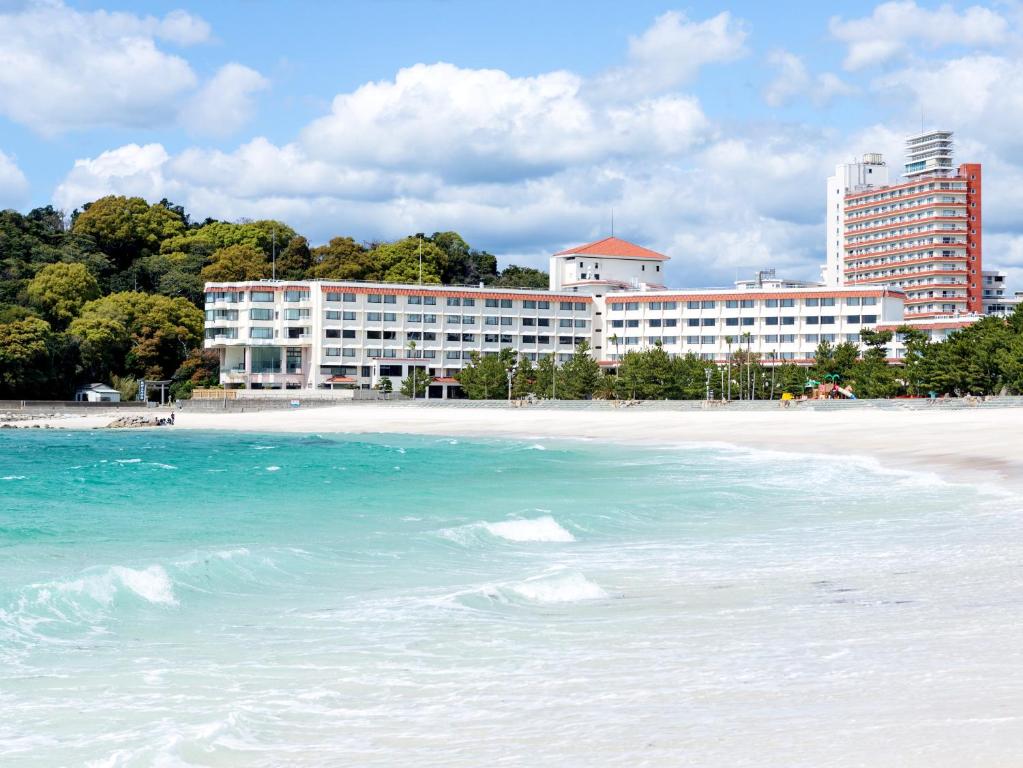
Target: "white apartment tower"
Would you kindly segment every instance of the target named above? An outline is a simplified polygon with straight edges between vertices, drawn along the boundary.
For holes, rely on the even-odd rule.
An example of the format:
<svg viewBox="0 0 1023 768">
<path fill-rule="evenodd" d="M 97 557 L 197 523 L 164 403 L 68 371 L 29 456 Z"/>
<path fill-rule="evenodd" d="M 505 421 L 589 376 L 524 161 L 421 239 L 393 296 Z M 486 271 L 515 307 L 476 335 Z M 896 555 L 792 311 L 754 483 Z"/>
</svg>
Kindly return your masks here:
<svg viewBox="0 0 1023 768">
<path fill-rule="evenodd" d="M 922 176 L 949 176 L 953 174 L 953 133 L 949 131 L 934 130 L 906 138 L 906 160 L 904 168 L 904 180 L 909 181 Z"/>
<path fill-rule="evenodd" d="M 836 166 L 835 175 L 827 179 L 826 250 L 826 262 L 822 269 L 822 281 L 829 286 L 839 286 L 845 283 L 843 267 L 845 251 L 845 198 L 851 192 L 862 190 L 872 186 L 885 186 L 889 184 L 889 170 L 881 154 L 875 153 L 866 153 L 861 161 L 841 164 Z"/>
</svg>

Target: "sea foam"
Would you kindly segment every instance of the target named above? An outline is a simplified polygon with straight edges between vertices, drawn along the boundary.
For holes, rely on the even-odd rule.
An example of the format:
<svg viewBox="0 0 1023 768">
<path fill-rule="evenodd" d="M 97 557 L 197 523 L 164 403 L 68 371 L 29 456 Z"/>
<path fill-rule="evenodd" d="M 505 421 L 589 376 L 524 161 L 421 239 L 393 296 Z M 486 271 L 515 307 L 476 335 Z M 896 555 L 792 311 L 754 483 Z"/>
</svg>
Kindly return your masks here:
<svg viewBox="0 0 1023 768">
<path fill-rule="evenodd" d="M 76 579 L 56 583 L 51 586 L 53 590 L 64 595 L 85 595 L 102 604 L 109 605 L 122 587 L 152 604 L 176 605 L 177 601 L 174 595 L 172 582 L 166 571 L 160 565 L 152 565 L 147 568 L 138 570 L 122 566 L 113 566 L 101 573 L 91 573 Z M 49 589 L 40 589 L 40 599 L 48 596 Z"/>
<path fill-rule="evenodd" d="M 521 519 L 492 523 L 484 523 L 483 526 L 491 535 L 511 541 L 520 542 L 572 542 L 576 539 L 571 533 L 560 525 L 550 515 L 532 519 Z"/>
</svg>

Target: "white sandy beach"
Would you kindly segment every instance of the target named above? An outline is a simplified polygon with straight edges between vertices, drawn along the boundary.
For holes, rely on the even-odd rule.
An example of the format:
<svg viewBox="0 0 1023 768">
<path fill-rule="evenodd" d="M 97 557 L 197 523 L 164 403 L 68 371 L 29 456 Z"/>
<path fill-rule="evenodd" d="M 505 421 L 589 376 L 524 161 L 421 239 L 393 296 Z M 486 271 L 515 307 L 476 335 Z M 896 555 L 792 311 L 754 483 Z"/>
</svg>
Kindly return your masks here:
<svg viewBox="0 0 1023 768">
<path fill-rule="evenodd" d="M 887 410 L 861 409 L 837 411 L 786 410 L 768 411 L 645 411 L 641 408 L 614 410 L 570 410 L 388 406 L 366 403 L 325 408 L 237 413 L 210 413 L 176 412 L 176 429 L 311 433 L 397 433 L 535 439 L 571 438 L 594 439 L 624 443 L 670 444 L 684 442 L 716 442 L 778 451 L 834 454 L 839 457 L 873 457 L 887 467 L 931 470 L 954 481 L 989 482 L 1023 488 L 1023 408 L 943 410 Z M 26 422 L 82 430 L 107 425 L 113 417 L 106 414 Z"/>
</svg>

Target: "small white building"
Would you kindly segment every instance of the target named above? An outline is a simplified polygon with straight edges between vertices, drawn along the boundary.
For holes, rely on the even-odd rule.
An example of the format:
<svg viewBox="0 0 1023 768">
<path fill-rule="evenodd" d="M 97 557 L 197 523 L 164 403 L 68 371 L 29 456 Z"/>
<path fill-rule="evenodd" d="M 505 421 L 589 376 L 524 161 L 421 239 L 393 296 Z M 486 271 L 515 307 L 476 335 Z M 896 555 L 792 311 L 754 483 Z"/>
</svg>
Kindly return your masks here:
<svg viewBox="0 0 1023 768">
<path fill-rule="evenodd" d="M 670 257 L 614 237 L 609 237 L 602 240 L 562 251 L 550 257 L 550 290 L 601 294 L 607 291 L 636 289 L 647 287 L 654 289 L 664 289 L 662 266 Z"/>
<path fill-rule="evenodd" d="M 100 383 L 93 383 L 77 388 L 74 398 L 76 402 L 120 402 L 121 398 L 120 392 L 107 385 Z"/>
</svg>

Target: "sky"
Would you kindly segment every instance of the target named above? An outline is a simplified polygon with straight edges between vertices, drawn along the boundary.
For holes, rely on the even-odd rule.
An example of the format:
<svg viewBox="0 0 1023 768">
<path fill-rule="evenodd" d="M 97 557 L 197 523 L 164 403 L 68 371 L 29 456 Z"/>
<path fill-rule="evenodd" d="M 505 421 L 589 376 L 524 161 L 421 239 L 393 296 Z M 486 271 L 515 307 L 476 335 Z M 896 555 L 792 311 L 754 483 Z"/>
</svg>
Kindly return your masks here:
<svg viewBox="0 0 1023 768">
<path fill-rule="evenodd" d="M 609 235 L 613 210 L 615 234 L 670 255 L 665 282 L 674 286 L 722 285 L 766 267 L 793 278 L 815 278 L 824 256 L 825 180 L 836 164 L 879 151 L 896 171 L 901 170 L 903 138 L 923 127 L 956 131 L 956 161 L 984 163 L 984 267 L 1009 270 L 1011 288 L 1023 288 L 1023 7 L 1018 0 L 973 4 L 895 0 L 891 2 L 660 2 L 437 0 L 152 2 L 0 0 L 0 206 L 21 210 L 51 204 L 67 212 L 105 194 L 122 194 L 181 203 L 194 219 L 281 218 L 318 245 L 339 234 L 370 242 L 420 232 L 458 230 L 471 245 L 497 254 L 500 262 L 544 267 L 549 253 Z"/>
</svg>

